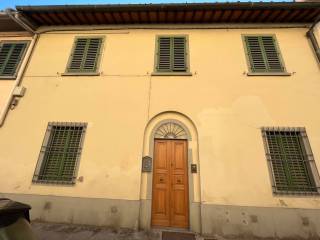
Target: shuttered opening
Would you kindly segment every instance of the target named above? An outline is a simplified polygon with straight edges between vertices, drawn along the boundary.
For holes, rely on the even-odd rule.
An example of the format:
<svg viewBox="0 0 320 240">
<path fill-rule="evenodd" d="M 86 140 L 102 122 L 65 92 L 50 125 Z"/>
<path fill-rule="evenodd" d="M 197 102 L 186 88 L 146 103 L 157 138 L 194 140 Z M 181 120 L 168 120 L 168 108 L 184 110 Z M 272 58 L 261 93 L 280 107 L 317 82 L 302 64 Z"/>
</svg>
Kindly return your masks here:
<svg viewBox="0 0 320 240">
<path fill-rule="evenodd" d="M 0 76 L 8 77 L 12 76 L 13 78 L 17 73 L 18 68 L 20 64 L 25 53 L 25 51 L 27 47 L 27 43 L 25 42 L 13 42 L 11 43 L 2 43 L 0 46 Z"/>
<path fill-rule="evenodd" d="M 186 72 L 187 70 L 187 58 L 186 41 L 187 43 L 186 37 L 158 37 L 158 41 L 157 62 L 157 72 Z"/>
<path fill-rule="evenodd" d="M 259 73 L 260 72 L 269 72 L 274 73 L 281 72 L 285 72 L 285 69 L 281 59 L 280 51 L 277 47 L 276 41 L 274 36 L 245 36 L 244 38 L 247 50 L 247 53 L 250 66 L 250 71 Z"/>
<path fill-rule="evenodd" d="M 100 53 L 102 42 L 102 38 L 77 38 L 75 41 L 72 53 L 70 57 L 69 63 L 68 65 L 67 72 L 77 73 L 77 72 L 81 73 L 82 72 L 96 72 L 98 67 L 99 57 L 100 59 Z"/>
<path fill-rule="evenodd" d="M 49 124 L 46 135 L 47 135 L 42 148 L 39 161 L 41 161 L 41 165 L 38 173 L 36 173 L 34 179 L 36 182 L 53 183 L 74 183 L 75 173 L 77 162 L 80 156 L 82 144 L 82 141 L 86 125 L 77 123 L 67 123 L 63 124 L 56 123 L 58 124 Z"/>
<path fill-rule="evenodd" d="M 267 158 L 271 167 L 274 181 L 274 188 L 275 192 L 293 193 L 295 192 L 306 193 L 318 191 L 315 183 L 312 171 L 312 167 L 316 170 L 313 159 L 312 152 L 308 153 L 305 144 L 307 141 L 307 137 L 305 132 L 300 130 L 279 130 L 270 129 L 266 130 L 263 130 L 263 135 L 265 139 L 265 143 L 267 144 Z"/>
</svg>

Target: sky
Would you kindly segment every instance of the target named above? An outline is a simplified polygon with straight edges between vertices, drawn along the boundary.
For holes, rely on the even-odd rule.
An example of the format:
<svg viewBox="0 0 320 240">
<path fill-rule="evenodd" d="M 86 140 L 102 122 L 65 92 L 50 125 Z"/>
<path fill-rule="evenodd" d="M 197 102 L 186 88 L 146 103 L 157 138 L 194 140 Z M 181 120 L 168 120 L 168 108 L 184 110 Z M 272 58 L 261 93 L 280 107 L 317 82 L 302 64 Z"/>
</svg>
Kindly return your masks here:
<svg viewBox="0 0 320 240">
<path fill-rule="evenodd" d="M 61 5 L 70 4 L 68 5 L 75 4 L 118 4 L 139 3 L 184 3 L 189 2 L 187 3 L 196 2 L 225 2 L 225 0 L 213 0 L 215 1 L 207 0 L 173 0 L 175 1 L 167 0 L 152 0 L 150 1 L 138 0 L 90 0 L 39 0 L 0 0 L 0 9 L 13 8 L 18 5 Z M 234 2 L 239 1 L 237 0 L 228 0 L 228 2 Z M 289 0 L 280 0 L 283 1 L 291 1 Z M 245 0 L 246 2 L 250 0 Z M 268 1 L 264 0 L 262 0 L 266 2 Z M 243 1 L 239 0 L 242 2 L 245 2 Z M 256 0 L 252 0 L 250 1 L 254 1 Z M 274 0 L 275 2 L 278 0 Z"/>
</svg>

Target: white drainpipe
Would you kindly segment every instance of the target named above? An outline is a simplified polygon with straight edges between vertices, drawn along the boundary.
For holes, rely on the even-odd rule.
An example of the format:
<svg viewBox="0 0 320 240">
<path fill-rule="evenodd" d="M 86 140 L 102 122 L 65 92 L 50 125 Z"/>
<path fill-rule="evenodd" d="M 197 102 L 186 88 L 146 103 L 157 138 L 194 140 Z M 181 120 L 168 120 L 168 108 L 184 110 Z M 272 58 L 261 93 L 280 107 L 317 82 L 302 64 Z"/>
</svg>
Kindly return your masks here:
<svg viewBox="0 0 320 240">
<path fill-rule="evenodd" d="M 7 9 L 6 12 L 13 20 L 26 30 L 34 35 L 28 48 L 21 65 L 19 69 L 18 73 L 11 91 L 9 96 L 5 104 L 5 105 L 0 114 L 0 127 L 2 127 L 4 123 L 7 114 L 11 106 L 13 100 L 16 96 L 14 94 L 15 90 L 20 84 L 23 77 L 31 55 L 38 39 L 38 34 L 27 24 L 20 19 L 18 14 L 14 11 L 10 9 Z"/>
</svg>

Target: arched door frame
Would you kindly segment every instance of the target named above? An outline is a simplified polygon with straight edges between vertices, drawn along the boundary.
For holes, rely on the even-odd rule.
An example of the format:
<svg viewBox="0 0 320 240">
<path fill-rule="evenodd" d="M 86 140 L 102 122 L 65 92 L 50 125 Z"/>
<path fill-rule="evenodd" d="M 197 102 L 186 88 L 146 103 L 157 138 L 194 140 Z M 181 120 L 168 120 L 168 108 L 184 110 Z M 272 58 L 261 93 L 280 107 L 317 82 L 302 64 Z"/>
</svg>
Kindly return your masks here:
<svg viewBox="0 0 320 240">
<path fill-rule="evenodd" d="M 198 135 L 194 123 L 186 116 L 178 112 L 169 111 L 171 112 L 166 112 L 160 113 L 153 117 L 147 124 L 144 135 L 143 156 L 150 156 L 153 160 L 154 148 L 154 140 L 156 137 L 156 131 L 162 125 L 170 122 L 179 125 L 185 132 L 187 136 L 183 139 L 188 139 L 188 170 L 189 192 L 189 222 L 190 230 L 197 232 L 200 232 L 201 221 L 200 202 L 201 204 L 200 189 L 199 155 L 198 152 Z M 153 172 L 146 173 L 142 173 L 141 180 L 140 205 L 140 215 L 139 224 L 142 229 L 149 229 L 151 226 L 151 218 L 152 190 Z M 197 164 L 197 173 L 191 173 L 191 164 Z"/>
</svg>

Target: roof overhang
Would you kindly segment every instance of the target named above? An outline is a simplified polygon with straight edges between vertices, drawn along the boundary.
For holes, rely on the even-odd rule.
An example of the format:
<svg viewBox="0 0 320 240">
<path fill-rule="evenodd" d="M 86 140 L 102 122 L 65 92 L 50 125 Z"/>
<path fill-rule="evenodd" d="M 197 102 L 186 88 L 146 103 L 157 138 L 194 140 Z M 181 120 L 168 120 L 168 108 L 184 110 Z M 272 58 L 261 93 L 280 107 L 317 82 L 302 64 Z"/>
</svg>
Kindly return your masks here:
<svg viewBox="0 0 320 240">
<path fill-rule="evenodd" d="M 4 12 L 0 12 L 0 32 L 22 32 L 26 31 L 26 30 L 11 18 L 8 14 Z"/>
<path fill-rule="evenodd" d="M 186 23 L 190 24 L 209 23 L 311 23 L 315 21 L 320 14 L 320 2 L 239 2 L 238 2 L 236 3 L 197 3 L 175 4 L 156 4 L 102 5 L 65 5 L 43 6 L 17 6 L 16 8 L 19 13 L 37 26 L 76 25 L 92 25 L 125 24 L 177 24 Z"/>
</svg>

